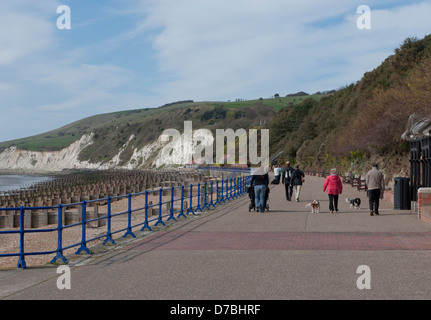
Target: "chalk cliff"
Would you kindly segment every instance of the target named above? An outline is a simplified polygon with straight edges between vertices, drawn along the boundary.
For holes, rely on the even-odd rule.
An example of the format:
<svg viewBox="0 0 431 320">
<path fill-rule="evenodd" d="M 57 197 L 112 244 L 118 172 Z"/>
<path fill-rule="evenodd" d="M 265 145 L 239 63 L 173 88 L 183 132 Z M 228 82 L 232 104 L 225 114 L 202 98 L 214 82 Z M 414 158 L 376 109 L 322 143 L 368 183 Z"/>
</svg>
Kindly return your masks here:
<svg viewBox="0 0 431 320">
<path fill-rule="evenodd" d="M 94 133 L 88 134 L 83 136 L 78 140 L 62 150 L 56 151 L 37 151 L 21 150 L 16 147 L 9 147 L 0 153 L 0 169 L 7 170 L 19 170 L 39 172 L 53 172 L 60 171 L 64 169 L 97 169 L 101 170 L 112 169 L 160 168 L 163 167 L 177 167 L 188 163 L 187 159 L 191 159 L 193 149 L 193 145 L 199 144 L 202 150 L 206 146 L 212 146 L 213 140 L 211 133 L 200 130 L 196 130 L 193 136 L 194 144 L 183 144 L 184 138 L 184 134 L 179 134 L 171 142 L 168 135 L 162 135 L 152 142 L 139 149 L 135 148 L 130 158 L 125 162 L 121 160 L 121 155 L 135 136 L 131 135 L 127 142 L 120 147 L 117 154 L 107 161 L 101 162 L 97 162 L 83 161 L 79 160 L 80 153 L 86 148 L 94 143 Z"/>
</svg>

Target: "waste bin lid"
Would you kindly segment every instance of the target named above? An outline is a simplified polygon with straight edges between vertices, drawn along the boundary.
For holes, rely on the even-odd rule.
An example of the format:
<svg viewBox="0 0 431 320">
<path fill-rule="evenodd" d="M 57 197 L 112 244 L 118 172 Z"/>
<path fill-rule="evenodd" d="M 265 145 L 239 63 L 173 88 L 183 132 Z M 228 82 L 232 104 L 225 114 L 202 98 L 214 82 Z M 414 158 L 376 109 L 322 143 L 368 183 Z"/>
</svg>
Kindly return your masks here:
<svg viewBox="0 0 431 320">
<path fill-rule="evenodd" d="M 410 180 L 410 178 L 404 177 L 395 177 L 394 180 Z"/>
</svg>

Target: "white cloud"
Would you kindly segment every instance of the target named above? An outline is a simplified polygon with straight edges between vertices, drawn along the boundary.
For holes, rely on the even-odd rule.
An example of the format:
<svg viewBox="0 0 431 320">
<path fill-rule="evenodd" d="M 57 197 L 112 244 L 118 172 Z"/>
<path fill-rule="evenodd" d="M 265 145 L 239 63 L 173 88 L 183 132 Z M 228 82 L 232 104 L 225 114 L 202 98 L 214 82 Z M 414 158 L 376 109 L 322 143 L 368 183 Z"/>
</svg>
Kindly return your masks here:
<svg viewBox="0 0 431 320">
<path fill-rule="evenodd" d="M 59 3 L 49 0 L 40 2 L 7 0 L 0 3 L 0 111 L 0 142 L 45 132 L 94 114 L 138 107 L 144 98 L 133 92 L 128 95 L 128 87 L 135 80 L 133 71 L 113 64 L 101 63 L 92 59 L 94 47 L 76 45 L 72 50 L 66 34 L 56 28 L 56 10 Z M 98 49 L 103 51 L 103 44 Z"/>
<path fill-rule="evenodd" d="M 50 42 L 50 38 L 52 34 L 52 27 L 45 21 L 29 15 L 15 13 L 5 14 L 7 15 L 2 14 L 0 21 L 0 66 L 4 65 L 8 65 L 33 54 L 37 54 L 45 48 Z"/>
<path fill-rule="evenodd" d="M 372 10 L 373 30 L 357 30 L 356 25 L 358 3 L 351 1 L 227 1 L 189 1 L 154 1 L 142 8 L 148 18 L 139 28 L 148 31 L 150 25 L 159 28 L 152 44 L 157 53 L 160 70 L 177 78 L 158 88 L 160 92 L 173 96 L 208 98 L 214 97 L 233 98 L 237 95 L 254 94 L 251 98 L 277 91 L 291 92 L 305 88 L 312 90 L 333 89 L 360 79 L 363 73 L 379 65 L 405 37 L 429 30 L 430 21 L 425 18 L 431 7 L 425 2 L 393 10 Z M 343 21 L 327 26 L 319 27 L 318 22 L 340 17 L 345 17 Z M 382 5 L 384 1 L 375 1 L 374 5 Z"/>
</svg>

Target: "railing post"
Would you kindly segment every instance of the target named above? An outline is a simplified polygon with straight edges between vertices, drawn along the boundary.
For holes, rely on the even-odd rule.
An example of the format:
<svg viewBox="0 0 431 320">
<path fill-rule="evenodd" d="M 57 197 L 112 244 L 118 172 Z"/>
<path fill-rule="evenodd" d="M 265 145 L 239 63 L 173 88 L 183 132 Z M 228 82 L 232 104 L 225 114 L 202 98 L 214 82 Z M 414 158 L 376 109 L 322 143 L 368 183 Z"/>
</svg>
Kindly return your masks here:
<svg viewBox="0 0 431 320">
<path fill-rule="evenodd" d="M 165 224 L 162 219 L 162 196 L 163 190 L 161 187 L 159 190 L 159 209 L 158 220 L 155 225 L 156 227 L 160 222 L 164 227 L 165 225 Z"/>
<path fill-rule="evenodd" d="M 233 198 L 236 199 L 238 198 L 237 191 L 237 178 L 233 178 L 232 181 L 233 179 Z"/>
<path fill-rule="evenodd" d="M 172 220 L 177 221 L 174 216 L 174 208 L 173 210 L 174 204 L 174 191 L 175 187 L 172 186 L 171 189 L 171 193 L 170 210 L 170 215 L 168 219 L 166 220 L 168 221 Z"/>
<path fill-rule="evenodd" d="M 82 219 L 81 223 L 82 227 L 82 234 L 81 247 L 77 250 L 75 254 L 79 254 L 83 249 L 87 254 L 92 254 L 86 246 L 86 203 L 85 199 L 82 203 Z"/>
<path fill-rule="evenodd" d="M 112 199 L 111 196 L 108 196 L 107 209 L 107 236 L 103 243 L 104 246 L 108 241 L 111 242 L 112 246 L 116 244 L 112 237 L 111 226 L 111 218 L 112 220 L 111 213 L 111 203 Z"/>
<path fill-rule="evenodd" d="M 23 206 L 21 206 L 20 209 L 20 247 L 19 258 L 17 266 L 17 268 L 27 269 L 26 268 L 25 256 L 24 251 L 24 213 L 25 211 Z"/>
<path fill-rule="evenodd" d="M 220 204 L 219 191 L 219 184 L 218 182 L 220 181 L 216 180 L 216 198 L 215 205 L 216 205 Z"/>
<path fill-rule="evenodd" d="M 190 184 L 190 194 L 189 198 L 190 202 L 189 208 L 187 212 L 187 214 L 192 213 L 194 215 L 196 214 L 194 213 L 192 204 L 193 200 L 193 186 L 194 185 Z"/>
<path fill-rule="evenodd" d="M 195 210 L 196 211 L 201 211 L 202 213 L 202 210 L 200 206 L 200 183 L 198 183 L 198 187 L 197 200 L 198 198 L 197 202 L 197 206 Z"/>
<path fill-rule="evenodd" d="M 245 178 L 243 175 L 241 178 L 241 186 L 242 190 L 241 193 L 243 196 L 246 192 L 245 182 Z"/>
<path fill-rule="evenodd" d="M 126 236 L 130 235 L 134 238 L 136 238 L 136 237 L 132 231 L 131 222 L 131 215 L 132 211 L 131 206 L 131 198 L 132 196 L 129 192 L 128 197 L 128 224 L 126 233 L 123 236 L 123 238 L 128 237 Z"/>
<path fill-rule="evenodd" d="M 141 231 L 144 231 L 146 227 L 149 231 L 152 231 L 148 224 L 148 190 L 146 190 L 145 193 L 145 219 L 143 227 L 142 226 Z"/>
<path fill-rule="evenodd" d="M 210 192 L 211 190 L 210 202 L 209 206 L 213 206 L 215 209 L 215 206 L 213 202 L 213 181 L 211 181 L 210 184 Z"/>
<path fill-rule="evenodd" d="M 223 202 L 224 204 L 225 202 L 225 198 L 223 192 L 224 194 L 224 180 L 221 180 L 221 196 L 219 200 L 219 203 Z"/>
<path fill-rule="evenodd" d="M 202 209 L 209 209 L 208 203 L 207 200 L 207 182 L 205 182 L 204 189 L 204 194 L 205 192 L 204 199 L 204 207 L 203 205 Z"/>
<path fill-rule="evenodd" d="M 186 218 L 186 215 L 184 213 L 184 186 L 185 185 L 181 186 L 181 197 L 180 214 L 176 217 L 184 216 L 182 217 Z"/>
<path fill-rule="evenodd" d="M 230 178 L 230 195 L 229 199 L 233 199 L 233 182 L 232 180 L 234 179 Z"/>
<path fill-rule="evenodd" d="M 66 258 L 65 258 L 63 254 L 62 241 L 62 236 L 63 224 L 62 220 L 63 212 L 63 205 L 59 203 L 58 208 L 58 228 L 57 226 L 58 234 L 58 242 L 56 256 L 51 260 L 51 264 L 55 263 L 57 259 L 61 259 L 66 265 L 68 263 Z"/>
</svg>

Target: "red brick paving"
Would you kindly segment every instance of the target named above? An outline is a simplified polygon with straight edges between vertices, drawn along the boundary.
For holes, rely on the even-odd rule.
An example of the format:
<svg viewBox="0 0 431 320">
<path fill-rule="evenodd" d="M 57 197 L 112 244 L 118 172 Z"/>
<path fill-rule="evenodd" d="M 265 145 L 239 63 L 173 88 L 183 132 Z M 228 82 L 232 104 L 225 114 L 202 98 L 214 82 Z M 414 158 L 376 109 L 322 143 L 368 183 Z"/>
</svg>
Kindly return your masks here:
<svg viewBox="0 0 431 320">
<path fill-rule="evenodd" d="M 173 231 L 164 232 L 140 241 L 132 248 L 139 250 L 431 250 L 431 232 L 403 232 L 399 233 L 381 232 L 287 232 L 188 232 Z"/>
</svg>

